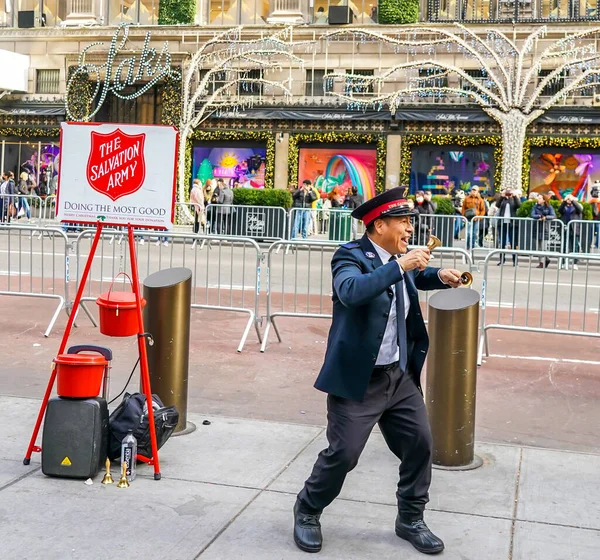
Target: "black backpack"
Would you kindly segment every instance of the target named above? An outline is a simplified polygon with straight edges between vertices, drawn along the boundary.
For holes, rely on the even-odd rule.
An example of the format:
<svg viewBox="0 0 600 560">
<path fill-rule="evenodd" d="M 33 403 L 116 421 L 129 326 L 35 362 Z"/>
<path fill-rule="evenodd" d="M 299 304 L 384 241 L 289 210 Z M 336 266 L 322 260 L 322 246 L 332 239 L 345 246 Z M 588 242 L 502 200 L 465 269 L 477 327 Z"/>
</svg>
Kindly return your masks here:
<svg viewBox="0 0 600 560">
<path fill-rule="evenodd" d="M 121 443 L 129 430 L 133 430 L 133 434 L 137 441 L 137 450 L 138 454 L 148 458 L 152 457 L 149 423 L 145 395 L 138 393 L 131 394 L 125 393 L 123 400 L 110 416 L 109 423 L 108 457 L 112 460 L 120 459 L 121 453 Z M 157 395 L 152 394 L 153 407 L 158 450 L 162 447 L 172 434 L 179 420 L 179 414 L 175 406 L 165 407 Z"/>
</svg>

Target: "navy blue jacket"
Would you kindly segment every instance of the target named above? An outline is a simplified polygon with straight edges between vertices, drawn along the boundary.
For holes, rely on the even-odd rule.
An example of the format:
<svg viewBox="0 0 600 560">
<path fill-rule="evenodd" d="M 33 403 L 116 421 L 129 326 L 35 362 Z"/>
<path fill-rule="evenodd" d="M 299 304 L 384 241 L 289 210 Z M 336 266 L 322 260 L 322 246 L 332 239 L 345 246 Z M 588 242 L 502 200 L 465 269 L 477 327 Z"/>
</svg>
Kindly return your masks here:
<svg viewBox="0 0 600 560">
<path fill-rule="evenodd" d="M 379 351 L 387 323 L 393 297 L 392 286 L 403 278 L 397 262 L 383 264 L 370 240 L 365 234 L 359 241 L 349 243 L 339 248 L 332 257 L 333 295 L 333 316 L 324 363 L 315 384 L 317 389 L 339 397 L 360 401 L 364 398 Z M 420 376 L 428 348 L 429 340 L 421 312 L 417 290 L 435 290 L 449 287 L 439 281 L 438 268 L 427 267 L 424 271 L 409 271 L 404 274 L 410 301 L 409 313 L 406 320 L 408 371 L 421 391 Z"/>
</svg>

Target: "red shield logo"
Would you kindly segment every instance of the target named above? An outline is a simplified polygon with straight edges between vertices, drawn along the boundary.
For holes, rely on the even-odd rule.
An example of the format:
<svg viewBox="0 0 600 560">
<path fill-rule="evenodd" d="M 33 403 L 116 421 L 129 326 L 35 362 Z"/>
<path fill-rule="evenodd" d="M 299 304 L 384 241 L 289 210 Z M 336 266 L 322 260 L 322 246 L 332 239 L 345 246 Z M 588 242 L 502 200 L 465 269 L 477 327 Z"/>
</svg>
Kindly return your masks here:
<svg viewBox="0 0 600 560">
<path fill-rule="evenodd" d="M 144 182 L 146 173 L 144 152 L 145 134 L 133 135 L 124 134 L 119 128 L 109 134 L 103 134 L 96 132 L 91 132 L 91 146 L 87 166 L 87 180 L 91 187 L 98 192 L 107 196 L 113 201 L 137 191 L 141 188 Z"/>
</svg>

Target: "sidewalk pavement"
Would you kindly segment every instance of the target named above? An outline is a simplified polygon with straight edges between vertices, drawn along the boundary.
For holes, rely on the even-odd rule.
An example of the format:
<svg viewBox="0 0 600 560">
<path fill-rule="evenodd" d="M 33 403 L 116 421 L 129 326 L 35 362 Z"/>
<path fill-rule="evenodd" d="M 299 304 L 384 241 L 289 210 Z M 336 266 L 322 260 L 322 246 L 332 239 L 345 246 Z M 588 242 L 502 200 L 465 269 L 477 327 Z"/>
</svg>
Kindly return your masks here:
<svg viewBox="0 0 600 560">
<path fill-rule="evenodd" d="M 310 557 L 295 548 L 292 537 L 292 509 L 296 496 L 326 440 L 323 427 L 191 414 L 188 419 L 198 427 L 192 434 L 171 438 L 160 453 L 162 481 L 153 481 L 151 466 L 140 465 L 137 478 L 128 489 L 101 485 L 102 473 L 88 486 L 83 481 L 47 478 L 40 471 L 40 454 L 34 454 L 30 467 L 22 464 L 40 400 L 0 396 L 0 557 L 4 560 L 29 559 L 121 559 L 284 560 Z M 600 455 L 493 444 L 477 443 L 476 451 L 485 461 L 478 470 L 462 472 L 435 470 L 426 521 L 446 542 L 446 551 L 438 557 L 450 560 L 597 560 L 600 556 Z M 357 468 L 349 475 L 341 495 L 323 515 L 324 548 L 317 558 L 324 560 L 414 559 L 425 558 L 393 533 L 398 462 L 388 450 L 380 434 L 374 432 Z"/>
</svg>

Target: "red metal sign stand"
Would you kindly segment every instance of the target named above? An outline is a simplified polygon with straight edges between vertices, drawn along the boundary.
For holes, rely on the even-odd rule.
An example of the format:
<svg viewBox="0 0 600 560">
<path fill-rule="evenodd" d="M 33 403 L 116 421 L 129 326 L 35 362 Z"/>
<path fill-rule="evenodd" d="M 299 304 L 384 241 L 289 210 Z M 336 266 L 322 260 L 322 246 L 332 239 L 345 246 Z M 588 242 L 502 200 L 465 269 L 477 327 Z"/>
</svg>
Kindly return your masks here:
<svg viewBox="0 0 600 560">
<path fill-rule="evenodd" d="M 137 459 L 154 467 L 154 480 L 160 480 L 161 476 L 158 454 L 153 407 L 145 338 L 147 334 L 144 329 L 138 271 L 133 226 L 128 223 L 128 239 L 129 243 L 133 290 L 136 297 L 136 309 L 138 328 L 138 347 L 140 360 L 141 380 L 142 388 L 147 400 L 147 404 L 152 454 L 151 459 L 138 454 Z M 62 338 L 57 355 L 63 354 L 66 348 L 68 339 L 70 335 L 90 271 L 95 253 L 102 233 L 103 224 L 99 222 L 96 226 L 96 230 L 91 247 L 83 272 L 71 312 Z M 57 373 L 53 363 L 52 371 L 40 409 L 23 464 L 29 466 L 33 452 L 41 452 L 41 447 L 36 445 L 36 441 L 47 406 L 56 378 Z"/>
</svg>

